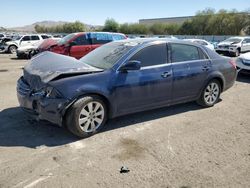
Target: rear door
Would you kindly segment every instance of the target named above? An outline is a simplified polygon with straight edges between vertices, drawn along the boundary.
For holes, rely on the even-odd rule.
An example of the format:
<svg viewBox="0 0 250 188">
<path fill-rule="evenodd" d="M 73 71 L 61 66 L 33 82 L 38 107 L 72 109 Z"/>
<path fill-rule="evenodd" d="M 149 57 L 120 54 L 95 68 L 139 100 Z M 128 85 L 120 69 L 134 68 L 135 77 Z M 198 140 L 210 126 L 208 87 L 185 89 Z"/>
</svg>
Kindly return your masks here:
<svg viewBox="0 0 250 188">
<path fill-rule="evenodd" d="M 179 44 L 171 43 L 171 59 L 173 71 L 173 101 L 174 103 L 178 102 L 192 99 L 196 98 L 201 90 L 212 67 L 211 61 L 208 58 L 207 54 L 200 48 L 192 45 L 184 44 Z"/>
<path fill-rule="evenodd" d="M 125 73 L 123 72 L 118 72 L 115 81 L 115 98 L 117 106 L 117 114 L 124 114 L 142 110 L 149 109 L 156 107 L 164 106 L 170 104 L 171 100 L 172 88 L 172 72 L 171 65 L 167 61 L 167 48 L 166 43 L 162 43 L 149 46 L 144 48 L 131 57 L 128 61 L 132 60 L 141 61 L 141 69 L 139 70 L 129 71 Z"/>
<path fill-rule="evenodd" d="M 69 55 L 76 58 L 77 59 L 79 59 L 87 54 L 91 51 L 91 44 L 90 39 L 86 37 L 86 34 L 81 34 L 83 35 L 78 36 L 73 40 L 74 44 L 74 45 L 70 47 L 69 51 Z"/>
<path fill-rule="evenodd" d="M 31 44 L 34 44 L 40 41 L 41 40 L 38 35 L 31 35 Z"/>
</svg>

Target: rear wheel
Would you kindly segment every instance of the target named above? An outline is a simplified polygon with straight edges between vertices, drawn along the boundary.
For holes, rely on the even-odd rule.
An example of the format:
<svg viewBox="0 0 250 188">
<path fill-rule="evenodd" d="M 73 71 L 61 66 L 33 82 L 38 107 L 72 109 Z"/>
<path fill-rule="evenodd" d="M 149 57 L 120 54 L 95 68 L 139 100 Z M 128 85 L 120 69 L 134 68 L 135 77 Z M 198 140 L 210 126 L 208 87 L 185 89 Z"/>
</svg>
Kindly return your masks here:
<svg viewBox="0 0 250 188">
<path fill-rule="evenodd" d="M 210 107 L 214 106 L 215 103 L 217 103 L 220 97 L 221 91 L 221 85 L 219 81 L 214 79 L 209 82 L 203 90 L 203 91 L 200 97 L 197 102 L 199 104 L 205 107 Z"/>
<path fill-rule="evenodd" d="M 69 110 L 66 116 L 66 124 L 68 129 L 75 135 L 79 137 L 84 138 L 92 135 L 99 131 L 104 125 L 107 119 L 107 109 L 105 104 L 101 98 L 97 96 L 86 96 L 82 98 L 75 102 Z"/>
</svg>

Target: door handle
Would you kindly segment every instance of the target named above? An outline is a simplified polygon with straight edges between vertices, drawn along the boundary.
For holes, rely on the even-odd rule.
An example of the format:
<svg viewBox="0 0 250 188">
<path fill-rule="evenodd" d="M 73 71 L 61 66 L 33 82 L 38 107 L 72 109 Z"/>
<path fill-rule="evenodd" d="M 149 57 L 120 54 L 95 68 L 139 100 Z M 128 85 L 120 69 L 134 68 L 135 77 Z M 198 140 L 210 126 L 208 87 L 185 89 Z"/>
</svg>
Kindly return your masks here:
<svg viewBox="0 0 250 188">
<path fill-rule="evenodd" d="M 171 73 L 169 72 L 165 72 L 160 75 L 164 78 L 168 78 L 167 77 L 171 76 Z"/>
<path fill-rule="evenodd" d="M 203 66 L 202 70 L 204 71 L 208 71 L 210 68 L 211 67 L 204 65 L 206 66 Z"/>
</svg>

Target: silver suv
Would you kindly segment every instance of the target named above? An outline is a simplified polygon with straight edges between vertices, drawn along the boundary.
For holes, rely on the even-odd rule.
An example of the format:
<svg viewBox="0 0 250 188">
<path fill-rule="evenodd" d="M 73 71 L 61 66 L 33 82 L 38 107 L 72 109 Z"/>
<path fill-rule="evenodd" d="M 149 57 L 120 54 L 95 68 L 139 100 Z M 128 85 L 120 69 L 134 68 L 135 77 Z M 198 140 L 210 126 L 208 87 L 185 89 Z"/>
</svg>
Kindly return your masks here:
<svg viewBox="0 0 250 188">
<path fill-rule="evenodd" d="M 13 53 L 13 54 L 16 53 L 17 48 L 20 47 L 31 45 L 43 40 L 51 37 L 50 35 L 44 34 L 29 34 L 31 35 L 27 35 L 19 36 L 15 38 L 11 41 L 5 43 L 5 49 L 2 51 Z"/>
</svg>

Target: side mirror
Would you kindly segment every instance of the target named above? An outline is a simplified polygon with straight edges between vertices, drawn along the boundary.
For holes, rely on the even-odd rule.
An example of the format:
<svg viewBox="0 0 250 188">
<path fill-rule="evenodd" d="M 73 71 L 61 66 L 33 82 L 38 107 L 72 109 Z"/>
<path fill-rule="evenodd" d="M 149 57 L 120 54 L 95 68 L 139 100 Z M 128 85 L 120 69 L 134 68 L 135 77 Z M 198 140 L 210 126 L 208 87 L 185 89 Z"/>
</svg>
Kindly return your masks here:
<svg viewBox="0 0 250 188">
<path fill-rule="evenodd" d="M 246 41 L 242 41 L 242 44 L 246 44 Z"/>
<path fill-rule="evenodd" d="M 129 61 L 120 67 L 119 71 L 124 72 L 135 70 L 140 70 L 141 66 L 141 62 L 140 61 L 132 60 L 130 61 Z"/>
</svg>

